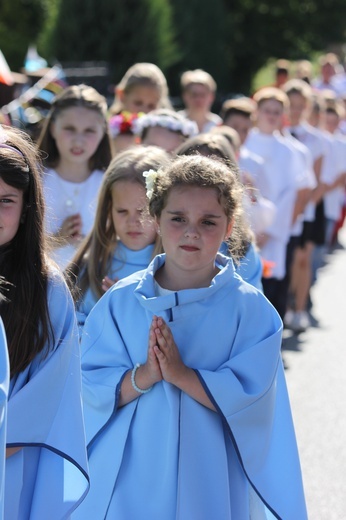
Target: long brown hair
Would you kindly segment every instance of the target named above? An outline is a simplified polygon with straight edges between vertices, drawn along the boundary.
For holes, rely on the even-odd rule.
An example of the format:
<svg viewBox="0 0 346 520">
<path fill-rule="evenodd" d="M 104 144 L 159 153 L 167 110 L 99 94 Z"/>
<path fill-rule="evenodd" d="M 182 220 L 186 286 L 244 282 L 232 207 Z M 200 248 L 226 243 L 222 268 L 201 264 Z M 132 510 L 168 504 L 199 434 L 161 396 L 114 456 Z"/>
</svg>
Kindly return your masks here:
<svg viewBox="0 0 346 520">
<path fill-rule="evenodd" d="M 13 148 L 4 147 L 0 146 L 0 178 L 7 184 L 23 192 L 23 212 L 17 233 L 10 243 L 0 246 L 0 274 L 7 281 L 5 296 L 0 302 L 1 316 L 3 320 L 7 336 L 11 376 L 25 369 L 38 353 L 49 346 L 49 341 L 53 339 L 53 332 L 49 316 L 47 300 L 48 266 L 45 255 L 45 243 L 43 226 L 44 218 L 44 206 L 40 175 L 38 170 L 39 158 L 34 145 L 26 134 L 18 130 L 8 127 L 1 127 L 6 135 L 6 144 Z"/>
<path fill-rule="evenodd" d="M 138 183 L 145 188 L 145 183 L 142 173 L 151 169 L 157 170 L 161 166 L 170 163 L 169 155 L 162 149 L 152 146 L 145 147 L 139 145 L 118 154 L 111 162 L 105 173 L 99 194 L 95 219 L 93 228 L 78 250 L 65 272 L 67 281 L 73 293 L 74 299 L 78 300 L 86 291 L 90 287 L 93 293 L 99 298 L 103 295 L 102 280 L 108 271 L 117 245 L 117 233 L 111 216 L 112 206 L 112 186 L 119 181 L 126 181 Z M 153 256 L 162 252 L 161 242 L 157 235 Z M 75 290 L 76 279 L 78 279 L 77 283 L 79 291 Z"/>
</svg>

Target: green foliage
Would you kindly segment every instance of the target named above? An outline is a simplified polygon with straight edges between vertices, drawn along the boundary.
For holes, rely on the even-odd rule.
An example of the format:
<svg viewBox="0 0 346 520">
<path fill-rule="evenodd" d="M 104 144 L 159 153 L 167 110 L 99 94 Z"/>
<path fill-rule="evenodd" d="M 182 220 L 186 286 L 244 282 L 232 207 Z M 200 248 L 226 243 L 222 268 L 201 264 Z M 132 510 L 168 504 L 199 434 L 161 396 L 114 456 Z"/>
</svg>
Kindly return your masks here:
<svg viewBox="0 0 346 520">
<path fill-rule="evenodd" d="M 172 94 L 179 95 L 179 80 L 182 72 L 187 69 L 202 68 L 210 72 L 217 82 L 219 91 L 224 94 L 238 92 L 249 93 L 253 77 L 270 59 L 285 58 L 292 60 L 308 58 L 315 52 L 322 52 L 333 44 L 342 43 L 346 40 L 346 0 L 289 0 L 282 2 L 275 0 L 179 0 L 0 0 L 0 47 L 12 69 L 21 68 L 29 43 L 37 43 L 40 54 L 52 63 L 56 59 L 60 61 L 109 61 L 113 81 L 118 82 L 129 66 L 138 61 L 149 61 L 157 64 L 166 73 Z"/>
<path fill-rule="evenodd" d="M 308 58 L 313 51 L 322 51 L 332 43 L 343 42 L 346 36 L 346 2 L 342 0 L 289 0 L 285 2 L 277 2 L 277 0 L 228 0 L 230 31 L 232 38 L 230 42 L 230 51 L 235 58 L 232 67 L 235 88 L 245 91 L 249 90 L 253 74 L 266 63 L 269 58 L 273 57 L 277 58 L 296 59 Z"/>
<path fill-rule="evenodd" d="M 230 60 L 227 51 L 228 30 L 227 21 L 227 12 L 223 0 L 188 0 L 174 0 L 172 3 L 174 19 L 181 58 L 169 75 L 170 83 L 174 92 L 179 93 L 179 79 L 184 70 L 201 68 L 209 72 L 214 78 L 219 86 L 229 83 Z"/>
<path fill-rule="evenodd" d="M 154 63 L 165 70 L 179 58 L 172 28 L 170 4 L 168 0 L 61 0 L 60 8 L 54 32 L 51 37 L 52 47 L 55 57 L 60 61 L 85 61 L 96 60 L 109 62 L 114 81 L 120 80 L 125 71 L 134 63 L 140 61 L 149 61 Z"/>
<path fill-rule="evenodd" d="M 42 29 L 46 16 L 46 9 L 45 0 L 1 0 L 0 11 L 0 48 L 4 55 L 11 69 L 16 70 L 23 66 L 25 57 L 29 44 L 33 43 L 37 40 L 37 35 Z"/>
</svg>

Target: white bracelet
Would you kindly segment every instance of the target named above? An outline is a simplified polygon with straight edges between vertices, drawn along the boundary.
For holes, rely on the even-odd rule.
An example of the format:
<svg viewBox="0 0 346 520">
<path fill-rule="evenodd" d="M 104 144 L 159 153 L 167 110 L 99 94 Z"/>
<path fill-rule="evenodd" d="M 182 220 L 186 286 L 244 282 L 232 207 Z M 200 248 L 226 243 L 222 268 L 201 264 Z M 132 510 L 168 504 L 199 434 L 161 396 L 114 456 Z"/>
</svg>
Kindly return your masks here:
<svg viewBox="0 0 346 520">
<path fill-rule="evenodd" d="M 143 394 L 148 393 L 153 387 L 154 386 L 150 386 L 150 387 L 146 389 L 142 389 L 137 386 L 135 380 L 135 376 L 137 369 L 141 366 L 138 362 L 134 367 L 131 374 L 131 382 L 133 387 L 138 393 Z"/>
</svg>

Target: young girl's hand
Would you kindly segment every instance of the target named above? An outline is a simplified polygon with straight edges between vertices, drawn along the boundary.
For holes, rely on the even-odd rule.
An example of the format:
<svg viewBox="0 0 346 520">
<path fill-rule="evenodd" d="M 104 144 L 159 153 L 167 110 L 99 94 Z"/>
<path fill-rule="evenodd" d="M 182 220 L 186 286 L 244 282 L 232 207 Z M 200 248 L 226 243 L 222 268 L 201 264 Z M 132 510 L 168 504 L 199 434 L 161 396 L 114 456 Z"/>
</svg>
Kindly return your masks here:
<svg viewBox="0 0 346 520">
<path fill-rule="evenodd" d="M 171 331 L 169 327 L 162 318 L 155 318 L 153 320 L 153 324 L 156 340 L 154 348 L 154 351 L 157 357 L 161 371 L 163 379 L 168 382 L 175 384 L 180 380 L 182 375 L 187 369 L 181 358 L 179 350 L 175 342 Z"/>
<path fill-rule="evenodd" d="M 102 281 L 102 288 L 105 293 L 110 287 L 112 287 L 118 280 L 119 282 L 119 278 L 116 278 L 113 280 L 110 278 L 106 276 L 105 276 Z"/>
<path fill-rule="evenodd" d="M 146 363 L 138 370 L 141 379 L 145 381 L 145 386 L 141 387 L 139 383 L 137 383 L 140 388 L 146 388 L 162 380 L 162 375 L 159 363 L 155 353 L 154 348 L 156 344 L 156 336 L 153 328 L 157 325 L 154 319 L 149 332 L 149 341 L 147 357 Z"/>
<path fill-rule="evenodd" d="M 82 232 L 82 223 L 81 214 L 77 213 L 66 218 L 63 222 L 58 234 L 58 237 L 62 238 L 72 245 L 80 241 L 82 237 L 81 230 Z"/>
</svg>

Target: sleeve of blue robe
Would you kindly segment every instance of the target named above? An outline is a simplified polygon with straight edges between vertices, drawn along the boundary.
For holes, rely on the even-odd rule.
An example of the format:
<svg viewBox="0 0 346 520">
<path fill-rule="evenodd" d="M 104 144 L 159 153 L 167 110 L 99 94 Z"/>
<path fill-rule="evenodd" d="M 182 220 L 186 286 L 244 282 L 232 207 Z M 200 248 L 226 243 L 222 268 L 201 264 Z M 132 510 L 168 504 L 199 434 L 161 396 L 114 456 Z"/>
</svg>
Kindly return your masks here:
<svg viewBox="0 0 346 520">
<path fill-rule="evenodd" d="M 0 317 L 0 520 L 3 520 L 4 506 L 4 487 L 5 465 L 5 454 L 6 432 L 7 402 L 9 383 L 9 370 L 8 355 L 6 339 L 2 321 Z"/>
<path fill-rule="evenodd" d="M 91 314 L 93 320 L 87 319 L 84 328 L 81 342 L 82 356 L 83 402 L 86 434 L 89 460 L 92 456 L 93 471 L 90 475 L 90 488 L 87 503 L 82 504 L 73 515 L 73 520 L 82 520 L 94 518 L 104 518 L 117 474 L 121 463 L 128 432 L 126 428 L 121 432 L 117 431 L 116 440 L 116 450 L 112 449 L 114 445 L 114 434 L 112 429 L 107 428 L 116 414 L 125 414 L 125 421 L 129 426 L 137 404 L 137 399 L 121 409 L 116 409 L 122 381 L 127 371 L 133 368 L 133 364 L 128 354 L 115 320 L 110 312 L 105 312 L 104 302 L 110 297 L 107 293 L 94 307 Z M 102 437 L 102 444 L 107 448 L 97 452 L 97 457 L 93 457 L 93 450 L 98 441 Z M 99 350 L 95 359 L 95 344 L 102 342 L 102 346 Z M 94 477 L 102 474 L 102 478 Z"/>
<path fill-rule="evenodd" d="M 81 398 L 81 377 L 78 333 L 72 299 L 64 282 L 58 274 L 54 274 L 49 284 L 48 293 L 48 305 L 54 333 L 54 342 L 46 356 L 39 354 L 25 370 L 13 377 L 10 383 L 10 392 L 8 406 L 7 446 L 23 448 L 6 460 L 5 506 L 5 518 L 20 518 L 60 520 L 68 517 L 84 498 L 88 490 L 88 472 L 85 437 Z"/>
</svg>

